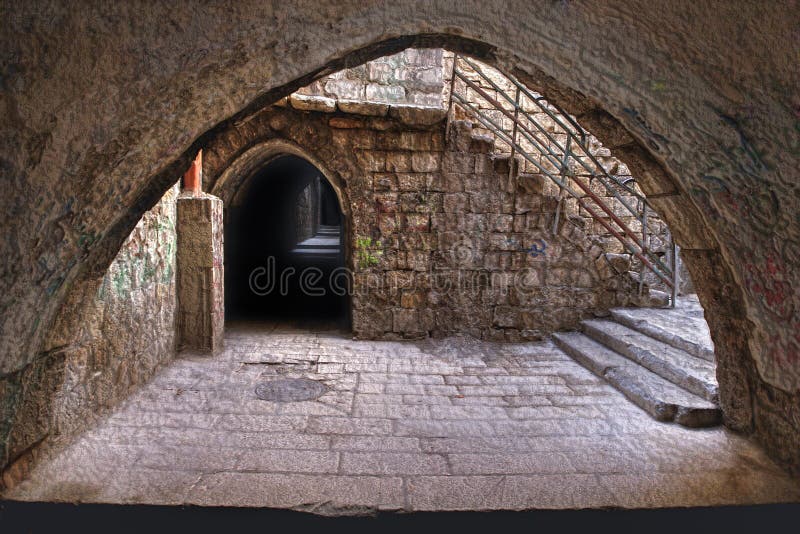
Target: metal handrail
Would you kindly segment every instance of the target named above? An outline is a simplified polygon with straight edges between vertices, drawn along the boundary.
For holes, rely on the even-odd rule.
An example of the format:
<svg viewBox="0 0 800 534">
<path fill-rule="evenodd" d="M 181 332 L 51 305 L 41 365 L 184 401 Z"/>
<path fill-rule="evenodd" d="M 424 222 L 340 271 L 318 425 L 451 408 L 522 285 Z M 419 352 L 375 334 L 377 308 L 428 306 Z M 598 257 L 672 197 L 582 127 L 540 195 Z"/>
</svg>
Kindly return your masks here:
<svg viewBox="0 0 800 534">
<path fill-rule="evenodd" d="M 640 248 L 644 249 L 644 244 L 638 241 L 638 237 L 619 220 L 615 213 L 601 201 L 599 201 L 589 187 L 576 177 L 571 176 L 573 180 L 586 194 L 592 198 L 605 213 L 619 224 L 621 228 Z M 553 151 L 536 139 L 535 134 L 528 129 L 523 124 L 519 124 L 523 131 L 521 135 L 537 149 L 555 167 L 561 169 L 565 167 L 563 163 Z M 474 90 L 490 103 L 499 111 L 514 121 L 514 116 L 508 111 L 499 106 L 499 103 L 490 96 L 483 90 L 467 78 L 460 71 L 454 70 L 455 75 L 464 81 L 468 86 Z M 638 218 L 638 212 L 634 210 L 620 197 L 615 193 L 617 198 L 632 214 Z M 562 150 L 563 155 L 571 155 L 569 145 Z M 561 175 L 570 175 L 572 173 L 562 171 Z M 607 189 L 611 189 L 607 185 L 601 181 Z M 532 135 L 532 139 L 526 132 Z M 511 139 L 515 139 L 513 133 Z M 572 139 L 568 135 L 567 140 Z M 515 128 L 518 124 L 514 122 Z M 512 152 L 514 148 L 512 145 Z"/>
<path fill-rule="evenodd" d="M 502 140 L 511 146 L 515 146 L 518 153 L 535 166 L 551 179 L 561 188 L 577 200 L 578 204 L 582 207 L 596 220 L 602 225 L 616 238 L 650 270 L 660 278 L 666 285 L 671 287 L 672 281 L 670 272 L 663 273 L 653 265 L 651 261 L 632 245 L 602 217 L 586 204 L 583 196 L 577 193 L 564 182 L 554 177 L 543 167 L 526 151 L 516 143 L 492 120 L 484 115 L 465 99 L 453 92 L 452 97 L 475 114 L 477 119 L 491 130 Z"/>
<path fill-rule="evenodd" d="M 618 186 L 624 189 L 639 200 L 644 200 L 644 196 L 614 176 L 607 173 L 600 163 L 591 152 L 586 144 L 587 132 L 562 109 L 554 104 L 548 103 L 549 106 L 553 107 L 558 111 L 558 115 L 553 113 L 542 102 L 546 100 L 541 96 L 534 96 L 527 87 L 511 75 L 502 75 L 507 79 L 530 100 L 535 103 L 540 110 L 547 115 L 567 133 L 568 137 L 576 138 L 569 129 L 561 120 L 563 116 L 580 135 L 579 145 L 584 153 L 598 169 L 602 169 L 604 174 Z M 480 67 L 464 56 L 454 56 L 454 73 L 457 68 L 458 59 L 462 60 L 472 69 L 485 80 L 500 94 L 513 105 L 517 106 L 510 98 L 504 90 L 495 84 L 493 80 L 484 73 Z M 541 127 L 538 122 L 529 115 L 522 107 L 518 108 L 525 118 L 538 127 L 548 138 L 552 143 L 561 148 L 560 144 Z M 584 164 L 582 160 L 578 160 L 579 164 L 594 177 L 602 178 L 596 174 L 592 168 Z M 636 213 L 625 203 L 631 213 Z M 615 198 L 621 200 L 615 193 Z M 608 188 L 607 184 L 603 185 Z"/>
<path fill-rule="evenodd" d="M 532 94 L 522 83 L 510 76 L 504 75 L 517 89 L 513 98 L 482 71 L 480 67 L 465 57 L 454 54 L 449 107 L 456 102 L 511 148 L 512 154 L 517 153 L 555 183 L 560 189 L 576 199 L 579 206 L 621 242 L 624 248 L 640 260 L 643 268 L 650 270 L 672 290 L 672 305 L 674 305 L 677 292 L 676 265 L 674 257 L 670 258 L 671 266 L 667 266 L 651 249 L 648 242 L 648 210 L 652 210 L 644 196 L 624 182 L 607 172 L 590 150 L 586 142 L 588 133 L 561 109 Z M 642 224 L 641 238 L 632 231 L 594 191 L 570 170 L 568 163 L 571 156 L 593 178 L 594 178 Z M 495 109 L 511 120 L 513 128 L 511 133 L 457 92 L 455 83 L 457 77 Z M 524 109 L 519 100 L 520 93 L 532 101 L 566 133 L 565 147 Z M 458 64 L 460 60 L 466 64 L 513 107 L 509 110 L 468 77 L 466 72 L 461 70 Z M 554 168 L 560 171 L 560 177 L 547 169 L 521 143 L 520 138 L 525 141 Z M 637 200 L 635 209 L 616 189 L 615 185 Z M 587 164 L 581 155 L 572 151 L 571 144 L 575 144 L 596 169 Z M 589 198 L 607 217 L 602 216 L 585 201 Z M 568 177 L 583 193 L 579 193 L 568 185 Z M 547 106 L 555 108 L 560 115 L 551 112 Z M 553 150 L 552 145 L 561 152 L 561 156 Z M 539 135 L 543 135 L 547 142 L 540 140 Z M 562 118 L 570 124 L 571 128 L 565 125 Z M 612 221 L 619 228 L 614 228 L 608 219 Z M 533 132 L 530 125 L 541 134 Z"/>
<path fill-rule="evenodd" d="M 603 169 L 603 173 L 617 185 L 627 191 L 639 200 L 645 200 L 642 195 L 617 178 L 607 173 L 600 163 L 585 144 L 586 132 L 562 110 L 555 105 L 549 104 L 557 109 L 562 116 L 567 119 L 581 135 L 581 140 L 578 144 L 584 153 L 599 169 Z M 510 99 L 506 92 L 501 88 L 476 65 L 468 59 L 458 56 L 466 63 L 480 76 L 490 84 L 494 89 L 519 110 L 524 117 L 533 124 L 554 144 L 563 151 L 563 147 L 527 112 L 521 107 Z M 543 97 L 534 97 L 527 88 L 514 78 L 507 77 L 523 94 L 531 100 L 567 133 L 568 137 L 575 137 L 565 125 L 561 122 L 559 117 L 542 105 Z M 636 211 L 604 182 L 605 187 L 612 191 L 617 199 L 621 201 L 632 214 L 636 216 Z M 594 177 L 602 180 L 602 176 L 597 174 L 594 169 L 585 164 L 582 160 L 578 160 L 579 164 Z M 459 76 L 464 81 L 471 84 L 466 78 Z M 456 67 L 454 72 L 463 75 Z M 494 103 L 501 111 L 502 108 Z M 457 61 L 453 60 L 456 65 Z"/>
</svg>

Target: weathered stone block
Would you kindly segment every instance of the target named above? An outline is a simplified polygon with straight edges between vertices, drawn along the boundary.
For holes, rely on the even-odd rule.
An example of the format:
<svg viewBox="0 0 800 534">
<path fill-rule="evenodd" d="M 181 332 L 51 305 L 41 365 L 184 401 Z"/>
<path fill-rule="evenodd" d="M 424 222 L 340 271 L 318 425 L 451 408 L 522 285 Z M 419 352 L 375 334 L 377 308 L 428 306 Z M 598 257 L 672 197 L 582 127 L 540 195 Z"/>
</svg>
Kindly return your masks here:
<svg viewBox="0 0 800 534">
<path fill-rule="evenodd" d="M 405 221 L 404 228 L 410 231 L 417 232 L 426 232 L 430 231 L 430 216 L 426 214 L 409 213 L 404 216 Z"/>
<path fill-rule="evenodd" d="M 373 188 L 377 191 L 389 191 L 397 189 L 397 176 L 392 173 L 384 174 L 386 173 L 376 173 L 373 177 Z M 378 206 L 378 211 L 387 212 L 379 207 Z M 376 197 L 376 203 L 380 202 Z"/>
<path fill-rule="evenodd" d="M 442 108 L 434 107 L 425 107 L 398 105 L 392 107 L 389 112 L 392 117 L 409 126 L 431 126 L 441 122 L 446 118 L 447 110 Z"/>
<path fill-rule="evenodd" d="M 471 121 L 461 120 L 453 120 L 450 124 L 450 145 L 451 149 L 457 152 L 469 152 L 472 141 L 473 133 L 472 135 L 473 127 Z"/>
<path fill-rule="evenodd" d="M 394 172 L 407 172 L 412 170 L 412 157 L 410 152 L 401 152 L 393 151 L 386 154 L 386 170 Z"/>
<path fill-rule="evenodd" d="M 424 304 L 425 300 L 425 294 L 420 291 L 406 291 L 401 294 L 401 299 L 400 303 L 403 308 L 410 308 L 414 309 L 418 308 Z"/>
<path fill-rule="evenodd" d="M 397 333 L 414 333 L 422 331 L 421 330 L 418 318 L 417 310 L 401 308 L 392 310 L 392 315 L 393 319 L 392 324 L 392 330 Z"/>
<path fill-rule="evenodd" d="M 432 191 L 438 192 L 445 191 L 446 188 L 443 182 L 443 175 L 439 172 L 432 172 L 430 173 L 426 173 L 425 186 L 427 190 Z"/>
<path fill-rule="evenodd" d="M 405 100 L 406 92 L 405 88 L 398 85 L 383 85 L 375 83 L 368 83 L 365 88 L 365 95 L 367 100 L 373 101 L 393 103 L 400 102 Z"/>
<path fill-rule="evenodd" d="M 445 193 L 443 196 L 443 211 L 446 213 L 464 213 L 469 211 L 470 200 L 468 194 L 464 193 Z"/>
<path fill-rule="evenodd" d="M 492 157 L 487 154 L 475 154 L 475 166 L 474 170 L 475 174 L 480 175 L 484 175 L 493 174 L 493 166 Z"/>
<path fill-rule="evenodd" d="M 389 105 L 385 103 L 354 100 L 339 100 L 337 104 L 339 108 L 342 112 L 368 116 L 383 117 L 387 115 L 389 110 Z"/>
<path fill-rule="evenodd" d="M 445 172 L 451 172 L 464 174 L 468 174 L 474 172 L 475 162 L 475 157 L 473 154 L 461 152 L 445 152 L 443 157 L 442 168 Z"/>
<path fill-rule="evenodd" d="M 541 175 L 533 174 L 520 174 L 517 179 L 518 189 L 526 195 L 541 195 L 544 191 L 546 178 Z"/>
<path fill-rule="evenodd" d="M 365 127 L 365 121 L 357 118 L 349 117 L 332 117 L 329 121 L 329 126 L 336 129 L 359 129 Z M 350 134 L 349 131 L 346 135 L 345 139 L 349 139 Z"/>
<path fill-rule="evenodd" d="M 450 192 L 459 192 L 464 191 L 464 184 L 463 175 L 457 173 L 449 172 L 445 172 L 442 174 L 443 182 L 443 187 L 445 191 Z"/>
<path fill-rule="evenodd" d="M 288 98 L 293 108 L 303 111 L 313 111 L 330 113 L 336 111 L 336 101 L 331 98 L 321 96 L 301 95 L 303 94 L 294 93 Z"/>
<path fill-rule="evenodd" d="M 383 150 L 397 151 L 400 150 L 410 150 L 403 141 L 402 134 L 399 132 L 388 130 L 386 131 L 380 131 L 376 133 L 376 148 Z"/>
<path fill-rule="evenodd" d="M 440 170 L 441 161 L 440 154 L 435 152 L 414 152 L 412 155 L 412 169 L 416 172 L 434 172 Z"/>
<path fill-rule="evenodd" d="M 378 220 L 378 226 L 382 236 L 387 236 L 397 232 L 401 226 L 399 216 L 392 214 L 380 214 Z"/>
<path fill-rule="evenodd" d="M 400 191 L 420 191 L 424 190 L 426 181 L 426 174 L 410 173 L 398 173 L 398 187 Z"/>
<path fill-rule="evenodd" d="M 475 153 L 490 154 L 494 149 L 494 139 L 492 136 L 486 135 L 475 134 L 471 136 L 469 148 L 468 150 Z"/>
<path fill-rule="evenodd" d="M 611 267 L 617 274 L 621 274 L 625 273 L 629 271 L 631 267 L 631 258 L 630 254 L 618 254 L 606 253 L 605 257 Z"/>
<path fill-rule="evenodd" d="M 494 310 L 493 319 L 493 325 L 501 327 L 513 327 L 518 326 L 519 314 L 519 309 L 511 306 L 496 306 Z"/>
<path fill-rule="evenodd" d="M 406 150 L 430 150 L 434 148 L 433 143 L 434 136 L 428 131 L 406 131 L 399 132 L 399 144 L 398 148 Z"/>
<path fill-rule="evenodd" d="M 492 216 L 492 219 L 490 223 L 492 231 L 499 232 L 509 232 L 513 231 L 513 227 L 514 215 L 498 214 Z"/>
<path fill-rule="evenodd" d="M 373 150 L 358 150 L 354 153 L 361 169 L 368 171 L 382 171 L 386 170 L 386 153 L 384 152 Z"/>
<path fill-rule="evenodd" d="M 355 149 L 374 149 L 376 144 L 376 132 L 360 129 L 355 129 L 346 131 L 349 139 L 349 145 Z"/>
<path fill-rule="evenodd" d="M 325 91 L 339 99 L 363 100 L 365 96 L 365 88 L 362 83 L 355 81 L 336 79 L 329 79 L 325 84 Z"/>
</svg>

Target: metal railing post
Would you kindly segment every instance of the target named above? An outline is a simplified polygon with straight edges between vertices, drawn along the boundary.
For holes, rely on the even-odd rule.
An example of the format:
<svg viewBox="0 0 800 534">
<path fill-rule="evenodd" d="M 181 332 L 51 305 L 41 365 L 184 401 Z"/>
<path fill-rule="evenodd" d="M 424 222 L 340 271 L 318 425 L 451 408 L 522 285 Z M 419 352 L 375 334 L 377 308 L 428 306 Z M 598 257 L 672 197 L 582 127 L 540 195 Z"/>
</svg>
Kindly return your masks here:
<svg viewBox="0 0 800 534">
<path fill-rule="evenodd" d="M 565 149 L 560 172 L 562 180 L 565 184 L 570 175 L 569 168 L 569 159 L 571 155 L 571 137 L 568 136 L 565 145 Z M 561 212 L 561 208 L 564 201 L 564 197 L 565 189 L 560 187 L 559 192 L 558 202 L 554 219 L 552 234 L 555 236 L 558 232 L 558 226 Z"/>
<path fill-rule="evenodd" d="M 647 225 L 648 215 L 648 205 L 645 203 L 642 204 L 642 216 L 641 220 L 642 230 L 642 242 L 644 246 L 643 252 L 646 256 L 649 249 Z M 639 289 L 638 287 L 639 296 L 641 297 L 643 293 L 645 270 L 644 264 L 641 264 L 639 276 Z"/>
<path fill-rule="evenodd" d="M 514 162 L 517 140 L 519 116 L 519 103 L 520 91 L 518 87 L 516 90 L 514 106 L 514 114 L 511 139 L 512 139 L 510 159 L 509 160 L 509 167 L 508 184 L 511 188 L 514 174 Z M 516 172 L 520 172 L 518 168 Z"/>
<path fill-rule="evenodd" d="M 513 160 L 515 153 L 515 146 L 517 142 L 517 138 L 519 117 L 519 102 L 520 92 L 519 88 L 516 88 L 514 104 L 514 112 L 512 133 L 511 158 Z"/>
<path fill-rule="evenodd" d="M 445 133 L 448 140 L 450 139 L 450 133 L 453 111 L 453 98 L 455 83 L 456 73 L 455 75 L 456 68 L 456 64 L 458 60 L 458 55 L 454 53 L 453 56 L 453 61 L 451 71 L 451 76 L 448 100 L 447 122 L 446 127 L 446 131 Z"/>
<path fill-rule="evenodd" d="M 678 258 L 679 248 L 670 232 L 671 250 L 671 265 L 673 278 L 671 292 L 671 307 L 674 308 L 676 307 L 678 293 L 679 289 L 680 277 L 678 266 Z"/>
</svg>

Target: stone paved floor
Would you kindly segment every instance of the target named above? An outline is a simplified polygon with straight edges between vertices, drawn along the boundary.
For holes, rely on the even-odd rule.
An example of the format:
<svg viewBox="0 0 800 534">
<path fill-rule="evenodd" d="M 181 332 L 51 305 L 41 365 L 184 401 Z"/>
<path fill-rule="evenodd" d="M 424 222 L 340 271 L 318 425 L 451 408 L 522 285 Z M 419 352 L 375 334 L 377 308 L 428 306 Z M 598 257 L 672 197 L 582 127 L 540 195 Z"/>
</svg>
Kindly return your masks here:
<svg viewBox="0 0 800 534">
<path fill-rule="evenodd" d="M 609 507 L 652 507 L 800 501 L 800 485 L 783 474 L 756 446 L 724 429 L 696 430 L 656 422 L 548 342 L 535 344 L 492 344 L 461 338 L 421 342 L 357 342 L 334 330 L 298 330 L 287 327 L 239 324 L 227 330 L 225 352 L 213 358 L 187 355 L 168 366 L 97 428 L 35 470 L 31 477 L 4 497 L 25 500 L 249 506 L 301 509 L 326 514 L 368 513 L 375 510 L 462 510 Z M 254 393 L 257 383 L 277 377 L 310 377 L 324 382 L 330 390 L 315 401 L 280 403 L 259 400 Z"/>
</svg>

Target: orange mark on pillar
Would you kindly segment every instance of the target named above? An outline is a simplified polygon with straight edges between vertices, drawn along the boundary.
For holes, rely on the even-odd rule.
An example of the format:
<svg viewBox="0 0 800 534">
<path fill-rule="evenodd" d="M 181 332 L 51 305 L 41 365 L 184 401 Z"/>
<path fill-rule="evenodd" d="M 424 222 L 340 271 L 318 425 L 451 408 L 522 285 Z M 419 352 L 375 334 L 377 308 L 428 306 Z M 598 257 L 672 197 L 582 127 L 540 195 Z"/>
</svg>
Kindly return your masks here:
<svg viewBox="0 0 800 534">
<path fill-rule="evenodd" d="M 190 167 L 183 176 L 183 189 L 194 194 L 200 193 L 202 190 L 202 149 L 197 154 Z"/>
</svg>

